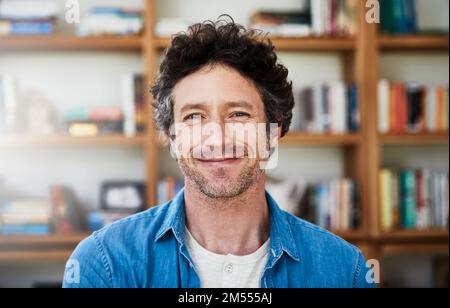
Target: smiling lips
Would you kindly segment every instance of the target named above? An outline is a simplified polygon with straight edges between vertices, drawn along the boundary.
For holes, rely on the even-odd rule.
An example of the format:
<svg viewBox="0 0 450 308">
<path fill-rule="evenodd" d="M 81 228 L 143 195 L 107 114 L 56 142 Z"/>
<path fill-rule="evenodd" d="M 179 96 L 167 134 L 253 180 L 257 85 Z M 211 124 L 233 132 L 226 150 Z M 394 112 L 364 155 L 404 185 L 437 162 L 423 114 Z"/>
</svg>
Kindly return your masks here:
<svg viewBox="0 0 450 308">
<path fill-rule="evenodd" d="M 213 166 L 218 166 L 229 165 L 237 162 L 241 159 L 237 158 L 222 158 L 218 159 L 198 159 L 196 160 L 203 164 Z"/>
</svg>

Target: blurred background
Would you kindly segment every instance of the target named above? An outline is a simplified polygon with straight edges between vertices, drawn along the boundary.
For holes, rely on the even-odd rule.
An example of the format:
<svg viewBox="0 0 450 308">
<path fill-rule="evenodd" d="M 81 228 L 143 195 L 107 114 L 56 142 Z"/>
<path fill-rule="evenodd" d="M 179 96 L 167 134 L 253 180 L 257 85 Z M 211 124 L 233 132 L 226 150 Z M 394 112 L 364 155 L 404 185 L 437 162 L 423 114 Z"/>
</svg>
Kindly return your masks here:
<svg viewBox="0 0 450 308">
<path fill-rule="evenodd" d="M 160 136 L 153 127 L 148 90 L 172 34 L 185 30 L 189 24 L 229 14 L 237 23 L 268 32 L 283 64 L 288 67 L 296 102 L 291 132 L 280 144 L 278 167 L 270 171 L 267 188 L 285 210 L 333 231 L 360 248 L 368 259 L 379 260 L 381 268 L 380 287 L 448 287 L 448 174 L 449 166 L 448 109 L 449 57 L 448 53 L 449 5 L 448 0 L 246 0 L 210 1 L 202 0 L 108 0 L 0 0 L 0 287 L 60 287 L 65 262 L 78 242 L 94 231 L 119 219 L 167 201 L 182 187 L 182 176 Z"/>
</svg>

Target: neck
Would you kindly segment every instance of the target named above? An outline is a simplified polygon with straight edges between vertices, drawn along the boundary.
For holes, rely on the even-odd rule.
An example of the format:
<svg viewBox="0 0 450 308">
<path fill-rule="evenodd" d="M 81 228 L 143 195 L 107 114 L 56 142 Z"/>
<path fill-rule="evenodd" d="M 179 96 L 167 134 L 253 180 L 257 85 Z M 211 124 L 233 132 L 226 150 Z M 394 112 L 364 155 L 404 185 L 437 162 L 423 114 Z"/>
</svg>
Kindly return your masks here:
<svg viewBox="0 0 450 308">
<path fill-rule="evenodd" d="M 240 195 L 232 198 L 210 198 L 206 196 L 195 187 L 196 186 L 187 179 L 185 183 L 185 201 L 186 225 L 191 234 L 199 243 L 203 247 L 212 252 L 219 254 L 247 255 L 255 251 L 262 246 L 269 236 L 269 211 L 265 196 L 265 176 L 263 175 L 255 184 L 246 191 Z"/>
</svg>

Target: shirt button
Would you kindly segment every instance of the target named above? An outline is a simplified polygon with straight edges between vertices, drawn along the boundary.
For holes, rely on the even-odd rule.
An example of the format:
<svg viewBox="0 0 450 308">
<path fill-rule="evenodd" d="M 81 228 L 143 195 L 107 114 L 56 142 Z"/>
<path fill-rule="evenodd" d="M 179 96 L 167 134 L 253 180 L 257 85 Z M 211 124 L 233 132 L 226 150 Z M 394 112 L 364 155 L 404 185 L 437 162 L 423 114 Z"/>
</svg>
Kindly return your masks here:
<svg viewBox="0 0 450 308">
<path fill-rule="evenodd" d="M 225 271 L 225 272 L 231 274 L 233 271 L 233 266 L 232 264 L 228 264 L 227 266 L 226 264 Z"/>
</svg>

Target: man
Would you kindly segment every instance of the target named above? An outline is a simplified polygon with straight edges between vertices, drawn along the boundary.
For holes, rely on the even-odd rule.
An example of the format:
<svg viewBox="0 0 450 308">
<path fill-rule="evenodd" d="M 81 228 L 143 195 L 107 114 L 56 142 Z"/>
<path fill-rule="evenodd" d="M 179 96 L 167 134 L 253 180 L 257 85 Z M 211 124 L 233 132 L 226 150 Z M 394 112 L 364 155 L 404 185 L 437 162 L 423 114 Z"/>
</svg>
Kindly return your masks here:
<svg viewBox="0 0 450 308">
<path fill-rule="evenodd" d="M 282 211 L 265 190 L 265 167 L 273 150 L 273 142 L 287 134 L 292 116 L 293 101 L 292 84 L 287 80 L 288 70 L 278 62 L 270 42 L 253 31 L 248 31 L 233 22 L 219 21 L 192 25 L 187 32 L 175 35 L 160 67 L 159 75 L 152 89 L 156 124 L 168 138 L 171 150 L 185 177 L 185 188 L 170 202 L 118 222 L 95 233 L 78 246 L 67 264 L 76 265 L 80 279 L 70 279 L 74 267 L 66 267 L 65 287 L 327 287 L 374 287 L 367 279 L 368 273 L 364 258 L 358 249 L 330 233 Z M 275 122 L 275 132 L 268 127 Z M 256 129 L 262 122 L 264 129 Z M 239 132 L 245 127 L 245 135 Z"/>
</svg>

